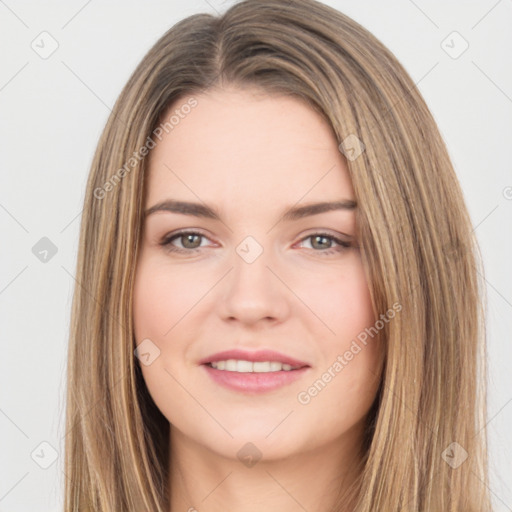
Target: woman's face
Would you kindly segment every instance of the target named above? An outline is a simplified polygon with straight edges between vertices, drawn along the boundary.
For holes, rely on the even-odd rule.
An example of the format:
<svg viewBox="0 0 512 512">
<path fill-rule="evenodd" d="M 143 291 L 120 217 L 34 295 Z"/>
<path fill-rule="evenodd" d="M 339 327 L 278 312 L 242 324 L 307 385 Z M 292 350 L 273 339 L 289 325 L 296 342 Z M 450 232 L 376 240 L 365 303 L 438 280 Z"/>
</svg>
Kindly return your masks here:
<svg viewBox="0 0 512 512">
<path fill-rule="evenodd" d="M 153 400 L 171 424 L 174 435 L 228 458 L 251 456 L 273 459 L 341 443 L 357 447 L 365 417 L 377 393 L 380 371 L 378 338 L 360 335 L 375 323 L 368 286 L 357 246 L 353 189 L 344 158 L 330 129 L 316 112 L 294 98 L 230 89 L 188 97 L 175 103 L 165 120 L 178 110 L 171 124 L 151 152 L 146 210 L 153 209 L 146 217 L 134 293 L 135 333 L 143 376 Z M 338 202 L 336 209 L 304 208 L 311 204 Z M 217 370 L 209 364 L 213 360 L 248 360 L 217 364 Z M 287 370 L 279 364 L 287 361 L 300 369 Z M 241 353 L 224 355 L 219 353 L 234 350 Z M 176 203 L 188 203 L 177 212 Z"/>
</svg>

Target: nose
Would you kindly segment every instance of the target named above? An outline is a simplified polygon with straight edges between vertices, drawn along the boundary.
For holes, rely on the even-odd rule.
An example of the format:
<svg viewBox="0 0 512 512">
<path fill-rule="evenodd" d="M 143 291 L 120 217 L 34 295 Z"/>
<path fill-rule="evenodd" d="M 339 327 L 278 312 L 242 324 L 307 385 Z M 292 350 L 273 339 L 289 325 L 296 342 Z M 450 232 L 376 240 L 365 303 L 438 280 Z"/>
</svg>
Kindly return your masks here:
<svg viewBox="0 0 512 512">
<path fill-rule="evenodd" d="M 270 249 L 261 247 L 262 251 L 254 260 L 254 253 L 249 258 L 243 251 L 243 246 L 238 248 L 232 259 L 233 268 L 224 280 L 219 306 L 224 320 L 252 326 L 259 323 L 279 323 L 285 320 L 290 312 L 290 292 L 278 276 L 279 272 L 275 261 L 271 258 Z M 254 247 L 249 248 L 254 252 Z"/>
</svg>

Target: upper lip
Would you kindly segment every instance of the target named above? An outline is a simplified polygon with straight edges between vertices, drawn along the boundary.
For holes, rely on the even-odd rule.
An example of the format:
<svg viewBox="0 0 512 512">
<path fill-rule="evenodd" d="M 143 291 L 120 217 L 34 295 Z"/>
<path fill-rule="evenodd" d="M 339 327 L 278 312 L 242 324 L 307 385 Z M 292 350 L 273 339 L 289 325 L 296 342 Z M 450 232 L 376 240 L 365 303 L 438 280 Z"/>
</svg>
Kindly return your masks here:
<svg viewBox="0 0 512 512">
<path fill-rule="evenodd" d="M 299 360 L 278 352 L 270 350 L 261 350 L 252 352 L 238 349 L 232 349 L 213 354 L 202 359 L 199 363 L 203 364 L 232 359 L 239 360 L 243 360 L 255 362 L 263 362 L 267 361 L 272 362 L 280 362 L 295 367 L 300 367 L 309 366 L 308 363 Z"/>
</svg>

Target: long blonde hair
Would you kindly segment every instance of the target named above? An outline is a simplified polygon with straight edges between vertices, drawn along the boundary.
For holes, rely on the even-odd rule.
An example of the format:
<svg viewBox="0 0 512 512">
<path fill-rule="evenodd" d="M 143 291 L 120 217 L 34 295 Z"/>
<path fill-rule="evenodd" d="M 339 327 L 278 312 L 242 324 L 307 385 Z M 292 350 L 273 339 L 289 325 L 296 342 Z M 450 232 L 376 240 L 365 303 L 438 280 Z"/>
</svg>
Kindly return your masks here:
<svg viewBox="0 0 512 512">
<path fill-rule="evenodd" d="M 479 255 L 463 197 L 445 146 L 432 116 L 410 77 L 391 52 L 370 33 L 344 14 L 313 0 L 246 0 L 235 5 L 222 15 L 197 14 L 180 21 L 157 41 L 131 76 L 116 103 L 100 138 L 88 180 L 82 219 L 70 334 L 66 414 L 65 511 L 168 511 L 170 500 L 168 456 L 169 425 L 150 397 L 134 355 L 135 344 L 132 320 L 132 291 L 141 233 L 147 156 L 140 156 L 169 106 L 178 100 L 223 84 L 258 87 L 266 92 L 290 95 L 306 102 L 325 118 L 342 146 L 348 136 L 363 143 L 359 158 L 346 158 L 358 205 L 357 216 L 361 253 L 370 285 L 374 310 L 381 313 L 398 300 L 402 313 L 382 328 L 386 358 L 380 390 L 368 421 L 363 466 L 357 488 L 356 512 L 444 512 L 451 511 L 480 512 L 489 510 L 485 429 L 485 353 Z"/>
</svg>

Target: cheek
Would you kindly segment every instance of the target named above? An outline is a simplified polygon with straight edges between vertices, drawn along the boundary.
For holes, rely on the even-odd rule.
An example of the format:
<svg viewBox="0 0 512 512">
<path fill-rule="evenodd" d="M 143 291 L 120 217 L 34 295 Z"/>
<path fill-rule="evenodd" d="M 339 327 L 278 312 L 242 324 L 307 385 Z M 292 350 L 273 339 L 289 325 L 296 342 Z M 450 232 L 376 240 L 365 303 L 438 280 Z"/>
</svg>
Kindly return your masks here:
<svg viewBox="0 0 512 512">
<path fill-rule="evenodd" d="M 191 287 L 194 277 L 185 269 L 179 272 L 171 272 L 162 264 L 143 259 L 139 264 L 137 269 L 134 288 L 133 310 L 135 335 L 138 343 L 145 338 L 165 340 L 170 331 L 196 302 L 201 295 L 201 283 L 195 283 Z"/>
<path fill-rule="evenodd" d="M 308 280 L 306 284 L 298 282 L 296 287 L 305 286 L 300 293 L 306 304 L 316 315 L 316 322 L 319 326 L 318 333 L 323 335 L 319 338 L 325 340 L 324 351 L 334 347 L 340 349 L 345 341 L 354 337 L 367 327 L 372 325 L 375 321 L 370 292 L 361 262 L 355 257 L 344 266 L 321 277 L 315 276 Z M 318 322 L 318 318 L 323 323 L 323 327 Z"/>
<path fill-rule="evenodd" d="M 134 290 L 134 324 L 137 343 L 146 338 L 154 340 L 161 350 L 161 356 L 150 365 L 141 367 L 148 390 L 160 410 L 173 425 L 219 450 L 236 451 L 239 447 L 230 446 L 219 426 L 190 396 L 182 385 L 202 402 L 215 404 L 215 416 L 236 437 L 250 438 L 263 447 L 268 445 L 268 453 L 286 454 L 303 446 L 309 448 L 334 439 L 354 427 L 368 411 L 378 387 L 378 361 L 379 347 L 376 340 L 371 340 L 338 371 L 332 366 L 350 349 L 352 340 L 374 322 L 370 295 L 362 267 L 356 260 L 350 260 L 334 272 L 295 272 L 285 278 L 302 301 L 289 294 L 291 316 L 288 320 L 294 335 L 299 324 L 301 331 L 315 346 L 314 350 L 318 357 L 314 374 L 271 403 L 258 407 L 251 403 L 239 405 L 238 410 L 226 401 L 220 400 L 216 390 L 204 385 L 204 381 L 185 363 L 189 341 L 201 336 L 201 324 L 207 325 L 209 314 L 215 310 L 215 302 L 201 301 L 201 307 L 191 310 L 220 277 L 208 271 L 208 279 L 193 270 L 193 265 L 180 267 L 179 271 L 172 271 L 156 258 L 141 259 L 137 269 Z M 286 429 L 278 429 L 270 440 L 263 436 L 283 421 L 284 411 L 294 410 L 294 415 L 285 423 Z"/>
<path fill-rule="evenodd" d="M 303 390 L 302 400 L 299 396 L 299 403 L 310 404 L 311 409 L 333 411 L 330 419 L 333 423 L 348 422 L 361 417 L 366 413 L 373 401 L 379 385 L 382 360 L 382 343 L 377 334 L 368 335 L 376 320 L 372 304 L 371 295 L 361 262 L 357 262 L 337 273 L 337 277 L 323 283 L 323 293 L 317 288 L 309 295 L 311 308 L 319 312 L 324 325 L 321 336 L 317 338 L 321 360 L 318 365 L 315 374 L 309 381 L 310 387 Z M 334 411 L 345 411 L 340 417 Z M 330 334 L 325 327 L 329 328 Z"/>
<path fill-rule="evenodd" d="M 164 416 L 171 422 L 180 401 L 186 404 L 186 398 L 173 376 L 181 382 L 183 378 L 177 374 L 172 362 L 183 355 L 185 339 L 181 340 L 176 334 L 181 326 L 177 324 L 194 302 L 192 295 L 191 287 L 184 286 L 187 276 L 177 272 L 171 272 L 155 259 L 142 257 L 137 266 L 133 295 L 133 317 L 136 346 L 148 338 L 157 348 L 150 345 L 153 354 L 157 354 L 156 349 L 160 351 L 149 364 L 140 364 L 143 377 L 150 395 Z"/>
</svg>

